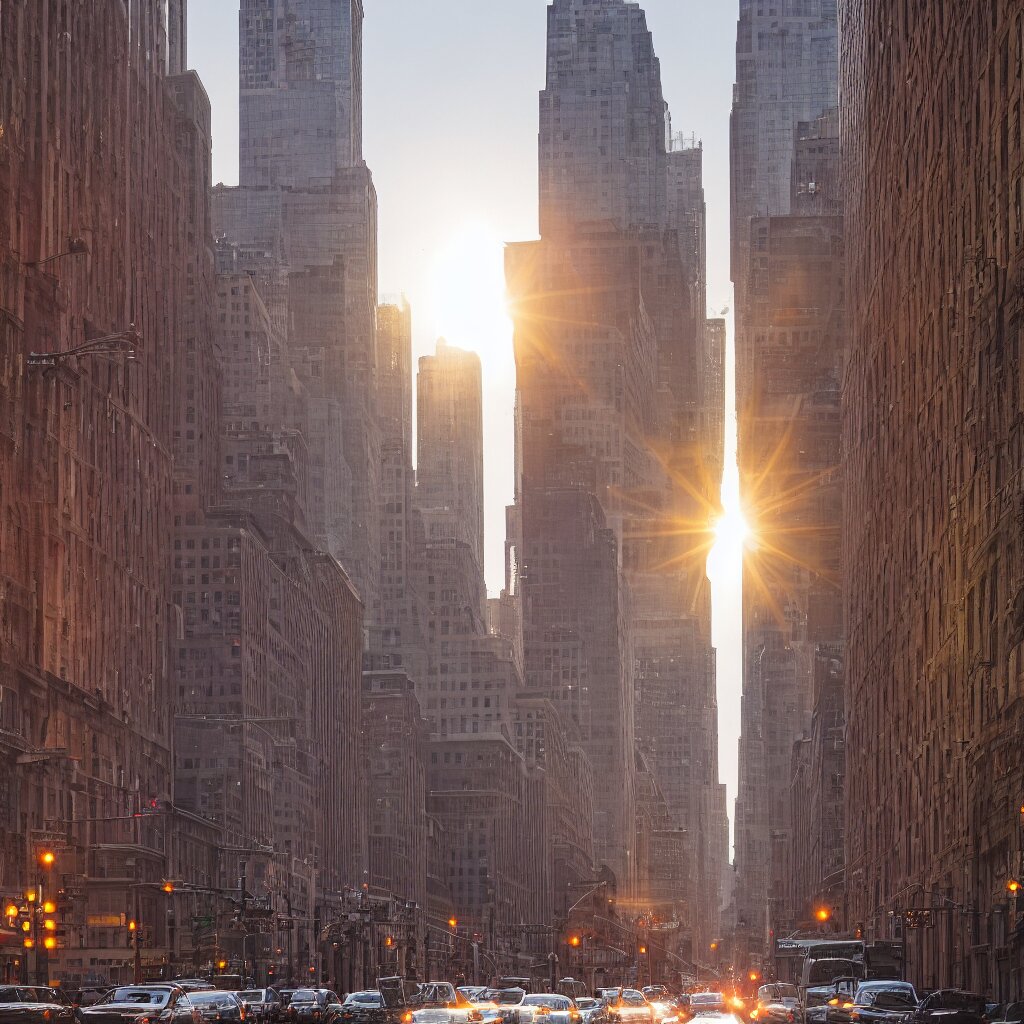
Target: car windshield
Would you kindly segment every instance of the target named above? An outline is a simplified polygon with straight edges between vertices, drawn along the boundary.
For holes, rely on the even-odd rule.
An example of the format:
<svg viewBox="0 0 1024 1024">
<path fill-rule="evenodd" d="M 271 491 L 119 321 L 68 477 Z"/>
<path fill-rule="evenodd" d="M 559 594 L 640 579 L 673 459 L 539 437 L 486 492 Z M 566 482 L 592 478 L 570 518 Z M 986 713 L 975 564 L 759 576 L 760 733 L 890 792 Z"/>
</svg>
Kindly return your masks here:
<svg viewBox="0 0 1024 1024">
<path fill-rule="evenodd" d="M 931 1009 L 948 1009 L 965 1010 L 983 1015 L 985 1011 L 985 1003 L 982 998 L 968 993 L 953 991 L 935 993 L 928 1002 Z"/>
<path fill-rule="evenodd" d="M 103 1003 L 111 1003 L 143 1005 L 162 1007 L 168 1003 L 170 996 L 170 990 L 134 988 L 130 987 L 122 987 L 113 990 L 104 998 Z"/>
<path fill-rule="evenodd" d="M 195 993 L 190 996 L 191 1001 L 196 1005 L 206 1006 L 229 1007 L 234 1005 L 234 999 L 229 995 L 224 993 L 210 992 L 208 993 Z"/>
<path fill-rule="evenodd" d="M 313 990 L 296 990 L 291 997 L 291 1003 L 311 1002 L 315 1002 L 318 1000 L 317 993 Z"/>
<path fill-rule="evenodd" d="M 725 999 L 721 993 L 698 993 L 692 996 L 691 1004 L 693 1005 L 722 1003 Z"/>
<path fill-rule="evenodd" d="M 244 991 L 237 993 L 240 999 L 250 1002 L 258 1002 L 264 1000 L 264 994 L 262 990 L 255 990 L 253 991 Z"/>
<path fill-rule="evenodd" d="M 570 1007 L 570 1002 L 568 998 L 551 995 L 529 995 L 523 1001 L 523 1005 L 538 1006 L 543 1006 L 555 1010 L 568 1010 Z"/>
<path fill-rule="evenodd" d="M 525 991 L 518 989 L 509 989 L 498 992 L 494 998 L 496 1002 L 502 1005 L 512 1005 L 519 1004 L 523 999 L 525 995 Z"/>
<path fill-rule="evenodd" d="M 364 991 L 350 994 L 347 998 L 346 1002 L 378 1005 L 382 1002 L 382 998 L 379 992 L 373 991 Z"/>
<path fill-rule="evenodd" d="M 576 999 L 576 1006 L 581 1009 L 590 1009 L 597 1006 L 597 1000 L 589 997 L 580 997 Z"/>
<path fill-rule="evenodd" d="M 772 984 L 774 985 L 764 986 L 759 992 L 759 998 L 763 1000 L 769 1000 L 798 999 L 798 991 L 794 985 L 786 984 Z"/>
<path fill-rule="evenodd" d="M 39 1003 L 52 1000 L 53 996 L 48 994 L 46 990 L 23 988 L 8 988 L 0 989 L 0 1003 Z"/>
</svg>

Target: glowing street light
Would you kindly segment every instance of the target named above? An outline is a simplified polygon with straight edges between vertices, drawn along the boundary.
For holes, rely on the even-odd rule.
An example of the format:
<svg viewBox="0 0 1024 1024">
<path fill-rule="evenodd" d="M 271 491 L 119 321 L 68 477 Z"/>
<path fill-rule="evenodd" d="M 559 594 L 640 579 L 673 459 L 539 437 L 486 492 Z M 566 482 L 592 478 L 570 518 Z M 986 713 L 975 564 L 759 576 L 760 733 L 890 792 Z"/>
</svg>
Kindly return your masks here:
<svg viewBox="0 0 1024 1024">
<path fill-rule="evenodd" d="M 55 864 L 56 856 L 52 850 L 45 850 L 40 855 L 40 862 L 45 868 L 50 868 Z"/>
<path fill-rule="evenodd" d="M 830 921 L 832 916 L 832 911 L 827 907 L 821 906 L 815 912 L 815 917 L 818 922 L 822 923 L 826 923 Z"/>
<path fill-rule="evenodd" d="M 455 917 L 451 917 L 448 921 L 448 925 L 452 930 L 456 929 L 458 925 L 458 921 Z"/>
<path fill-rule="evenodd" d="M 1022 885 L 1020 881 L 1016 879 L 1010 879 L 1007 883 L 1007 890 L 1014 895 L 1021 891 Z"/>
</svg>

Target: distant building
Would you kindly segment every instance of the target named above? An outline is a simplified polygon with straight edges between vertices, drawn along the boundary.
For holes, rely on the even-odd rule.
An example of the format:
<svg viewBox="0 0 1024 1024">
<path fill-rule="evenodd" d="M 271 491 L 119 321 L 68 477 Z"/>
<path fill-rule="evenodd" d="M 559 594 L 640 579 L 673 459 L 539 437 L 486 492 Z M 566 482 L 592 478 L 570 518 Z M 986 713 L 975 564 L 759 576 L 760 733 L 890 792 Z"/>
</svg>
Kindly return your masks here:
<svg viewBox="0 0 1024 1024">
<path fill-rule="evenodd" d="M 417 484 L 416 501 L 424 516 L 428 542 L 451 538 L 467 545 L 482 577 L 484 561 L 484 510 L 482 380 L 479 355 L 450 347 L 441 338 L 434 355 L 420 357 L 417 384 Z"/>
<path fill-rule="evenodd" d="M 839 45 L 836 0 L 807 0 L 799 4 L 771 6 L 742 0 L 737 28 L 736 79 L 731 120 L 731 231 L 732 277 L 735 287 L 737 347 L 737 389 L 741 420 L 747 392 L 753 383 L 753 340 L 748 331 L 753 328 L 747 293 L 751 262 L 751 240 L 748 226 L 751 218 L 781 216 L 790 213 L 794 131 L 801 122 L 810 122 L 838 104 Z"/>
<path fill-rule="evenodd" d="M 842 644 L 840 533 L 842 502 L 839 437 L 842 372 L 846 341 L 842 209 L 834 183 L 838 174 L 838 32 L 835 0 L 812 0 L 780 9 L 742 2 L 737 29 L 736 80 L 731 125 L 732 276 L 735 288 L 738 451 L 743 499 L 759 544 L 745 559 L 743 700 L 735 824 L 736 865 L 735 908 L 738 958 L 762 956 L 774 934 L 799 927 L 812 892 L 797 898 L 790 886 L 795 824 L 790 797 L 794 744 L 810 728 L 814 709 L 814 672 L 817 644 Z"/>
<path fill-rule="evenodd" d="M 617 229 L 666 225 L 666 154 L 667 108 L 662 93 L 659 64 L 642 7 L 617 0 L 556 0 L 547 7 L 547 82 L 540 98 L 540 229 L 544 238 L 584 222 L 605 222 Z"/>
</svg>

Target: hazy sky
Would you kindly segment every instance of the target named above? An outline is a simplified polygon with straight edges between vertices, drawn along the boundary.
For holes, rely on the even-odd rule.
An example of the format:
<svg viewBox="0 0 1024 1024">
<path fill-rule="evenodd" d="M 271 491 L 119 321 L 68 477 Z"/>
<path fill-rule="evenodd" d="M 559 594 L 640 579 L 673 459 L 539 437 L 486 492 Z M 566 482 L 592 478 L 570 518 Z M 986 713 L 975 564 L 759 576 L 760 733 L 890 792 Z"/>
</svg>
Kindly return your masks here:
<svg viewBox="0 0 1024 1024">
<path fill-rule="evenodd" d="M 485 381 L 487 576 L 490 592 L 497 593 L 503 582 L 504 506 L 512 501 L 512 421 L 514 378 L 510 328 L 502 313 L 502 242 L 536 238 L 538 93 L 544 84 L 546 0 L 364 0 L 364 151 L 378 190 L 380 283 L 383 296 L 407 295 L 413 310 L 414 358 L 431 351 L 438 335 L 482 353 Z M 729 195 L 728 136 L 738 0 L 644 0 L 675 129 L 703 140 L 708 211 L 708 302 L 715 314 L 731 303 L 728 259 Z M 213 105 L 214 182 L 237 183 L 237 0 L 191 0 L 189 63 L 200 73 Z M 723 780 L 735 796 L 740 680 L 737 560 L 729 558 L 729 579 L 715 579 Z"/>
</svg>

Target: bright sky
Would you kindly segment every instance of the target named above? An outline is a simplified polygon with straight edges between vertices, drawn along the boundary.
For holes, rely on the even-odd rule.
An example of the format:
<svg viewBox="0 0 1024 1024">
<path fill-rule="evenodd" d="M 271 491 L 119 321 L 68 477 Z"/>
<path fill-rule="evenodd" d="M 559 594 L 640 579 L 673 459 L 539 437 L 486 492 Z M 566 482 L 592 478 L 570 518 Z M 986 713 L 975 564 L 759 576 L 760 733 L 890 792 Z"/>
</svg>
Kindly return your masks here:
<svg viewBox="0 0 1024 1024">
<path fill-rule="evenodd" d="M 487 562 L 488 589 L 496 594 L 503 582 L 504 507 L 512 501 L 514 367 L 510 325 L 503 315 L 503 243 L 537 237 L 537 165 L 538 91 L 543 87 L 547 0 L 365 0 L 364 76 L 364 151 L 375 178 L 379 201 L 379 259 L 382 296 L 407 295 L 413 311 L 415 357 L 432 351 L 437 337 L 480 352 L 484 370 Z M 674 129 L 703 140 L 708 217 L 708 309 L 715 316 L 732 303 L 729 275 L 729 121 L 738 0 L 642 0 L 662 65 L 664 93 L 672 111 Z M 238 0 L 191 0 L 189 63 L 200 73 L 213 105 L 214 182 L 237 183 L 237 34 Z M 721 777 L 729 786 L 730 814 L 736 791 L 736 757 L 741 689 L 738 528 L 733 520 L 712 560 L 719 670 Z M 735 498 L 739 486 L 734 474 L 727 490 Z"/>
</svg>

